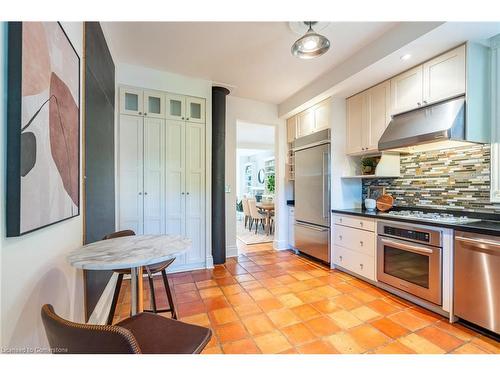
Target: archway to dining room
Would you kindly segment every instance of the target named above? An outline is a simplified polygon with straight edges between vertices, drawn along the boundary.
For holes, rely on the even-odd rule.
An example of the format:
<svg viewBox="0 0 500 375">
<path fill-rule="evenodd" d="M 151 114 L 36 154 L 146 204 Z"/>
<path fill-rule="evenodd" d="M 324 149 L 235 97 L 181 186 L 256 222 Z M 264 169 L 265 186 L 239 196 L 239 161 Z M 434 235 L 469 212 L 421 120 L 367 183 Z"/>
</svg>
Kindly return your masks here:
<svg viewBox="0 0 500 375">
<path fill-rule="evenodd" d="M 275 228 L 276 168 L 275 141 L 275 126 L 238 121 L 236 128 L 236 155 L 235 166 L 236 184 L 235 188 L 236 192 L 236 234 L 238 253 L 263 249 L 271 249 L 274 240 Z"/>
</svg>

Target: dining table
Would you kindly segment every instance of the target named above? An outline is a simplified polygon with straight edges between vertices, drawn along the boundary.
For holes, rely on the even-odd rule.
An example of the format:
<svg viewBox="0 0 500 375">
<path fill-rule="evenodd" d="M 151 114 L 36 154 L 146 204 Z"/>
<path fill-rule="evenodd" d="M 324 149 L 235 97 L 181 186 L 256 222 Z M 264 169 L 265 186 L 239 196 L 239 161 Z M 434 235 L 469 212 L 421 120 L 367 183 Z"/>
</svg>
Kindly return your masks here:
<svg viewBox="0 0 500 375">
<path fill-rule="evenodd" d="M 256 207 L 261 210 L 265 212 L 266 218 L 266 235 L 270 235 L 271 219 L 272 215 L 275 209 L 275 206 L 273 202 L 262 202 L 262 201 L 256 203 Z"/>
<path fill-rule="evenodd" d="M 132 316 L 143 311 L 143 268 L 154 264 L 163 262 L 180 256 L 186 253 L 191 246 L 192 241 L 179 235 L 137 235 L 98 241 L 84 245 L 68 253 L 67 260 L 73 267 L 85 270 L 116 270 L 131 269 L 131 288 Z"/>
</svg>

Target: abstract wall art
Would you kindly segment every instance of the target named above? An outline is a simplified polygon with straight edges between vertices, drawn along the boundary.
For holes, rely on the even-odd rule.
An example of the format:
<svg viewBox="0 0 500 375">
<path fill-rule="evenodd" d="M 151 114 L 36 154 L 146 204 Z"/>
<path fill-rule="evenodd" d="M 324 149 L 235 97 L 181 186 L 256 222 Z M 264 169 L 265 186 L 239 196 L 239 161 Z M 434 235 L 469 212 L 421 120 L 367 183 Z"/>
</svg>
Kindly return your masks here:
<svg viewBox="0 0 500 375">
<path fill-rule="evenodd" d="M 10 22 L 8 41 L 8 93 L 7 170 L 7 236 L 18 236 L 79 215 L 80 204 L 80 58 L 60 24 L 56 22 Z"/>
</svg>

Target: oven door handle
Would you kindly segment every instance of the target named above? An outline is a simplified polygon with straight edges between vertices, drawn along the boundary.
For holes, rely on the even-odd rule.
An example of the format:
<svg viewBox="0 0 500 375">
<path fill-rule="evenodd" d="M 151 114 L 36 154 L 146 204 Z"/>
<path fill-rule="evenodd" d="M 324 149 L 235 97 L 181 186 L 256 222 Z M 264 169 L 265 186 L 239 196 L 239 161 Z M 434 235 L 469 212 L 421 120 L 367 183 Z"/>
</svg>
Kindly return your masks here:
<svg viewBox="0 0 500 375">
<path fill-rule="evenodd" d="M 415 246 L 410 245 L 400 242 L 389 240 L 383 238 L 381 239 L 382 243 L 383 243 L 387 245 L 391 245 L 395 247 L 398 247 L 402 249 L 407 250 L 418 253 L 429 254 L 433 254 L 433 250 L 426 248 Z"/>
</svg>

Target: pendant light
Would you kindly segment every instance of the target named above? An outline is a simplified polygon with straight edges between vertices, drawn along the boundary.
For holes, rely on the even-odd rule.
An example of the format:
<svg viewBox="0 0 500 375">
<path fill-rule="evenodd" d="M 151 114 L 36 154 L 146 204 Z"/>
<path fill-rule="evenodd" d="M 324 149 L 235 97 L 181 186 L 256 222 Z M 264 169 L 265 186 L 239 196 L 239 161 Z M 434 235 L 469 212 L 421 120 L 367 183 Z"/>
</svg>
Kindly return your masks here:
<svg viewBox="0 0 500 375">
<path fill-rule="evenodd" d="M 316 33 L 311 26 L 317 22 L 308 21 L 310 22 L 303 22 L 309 27 L 305 35 L 298 39 L 292 46 L 291 51 L 294 56 L 304 59 L 311 59 L 322 55 L 327 52 L 330 46 L 330 42 L 326 37 Z"/>
</svg>

